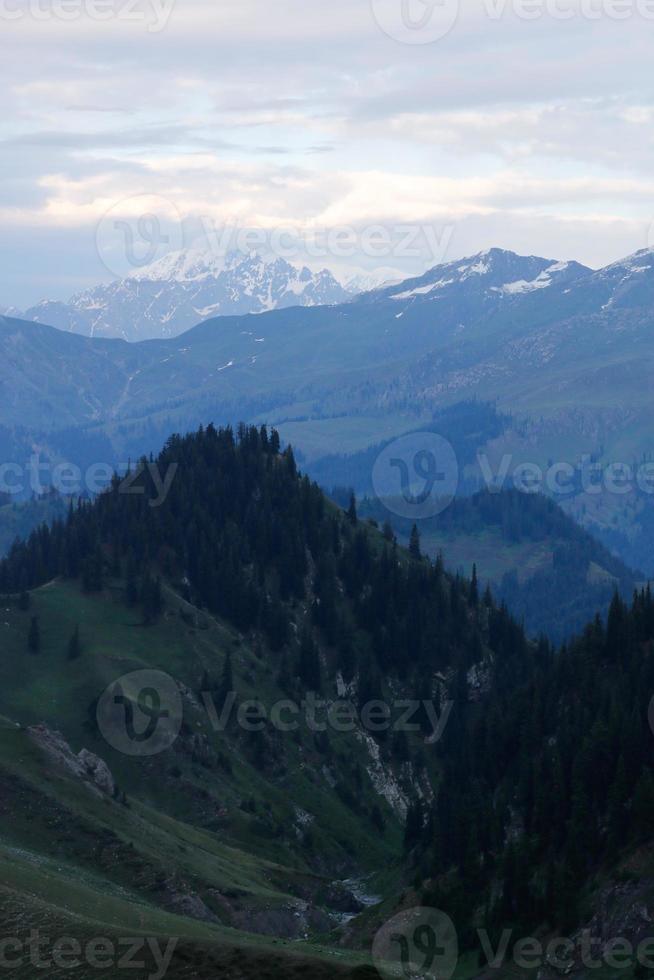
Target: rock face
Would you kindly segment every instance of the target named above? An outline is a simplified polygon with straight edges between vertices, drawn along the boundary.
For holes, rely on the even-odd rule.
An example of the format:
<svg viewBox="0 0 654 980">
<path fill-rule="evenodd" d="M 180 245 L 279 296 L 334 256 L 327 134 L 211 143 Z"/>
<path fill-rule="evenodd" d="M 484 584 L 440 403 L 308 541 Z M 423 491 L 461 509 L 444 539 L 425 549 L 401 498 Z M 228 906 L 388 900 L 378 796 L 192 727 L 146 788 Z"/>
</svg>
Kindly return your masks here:
<svg viewBox="0 0 654 980">
<path fill-rule="evenodd" d="M 651 938 L 653 934 L 654 916 L 654 903 L 652 899 L 652 880 L 650 876 L 642 877 L 635 876 L 632 880 L 613 882 L 600 890 L 593 900 L 594 913 L 591 919 L 571 937 L 575 949 L 565 957 L 557 956 L 556 964 L 548 960 L 539 971 L 537 980 L 560 980 L 561 975 L 577 980 L 582 980 L 603 965 L 611 965 L 610 956 L 616 942 L 627 944 L 629 951 L 624 947 L 624 955 L 629 962 L 648 967 L 645 971 L 634 975 L 650 975 Z M 625 963 L 615 975 L 625 970 Z"/>
<path fill-rule="evenodd" d="M 169 906 L 176 914 L 201 921 L 216 923 L 219 921 L 218 917 L 208 908 L 204 902 L 197 894 L 191 893 L 180 893 L 174 892 L 169 896 L 168 903 Z"/>
<path fill-rule="evenodd" d="M 100 758 L 84 748 L 80 752 L 77 757 L 80 761 L 85 769 L 89 779 L 101 790 L 108 795 L 112 796 L 115 792 L 115 783 L 110 770 L 106 763 Z"/>
<path fill-rule="evenodd" d="M 74 776 L 82 780 L 96 793 L 113 796 L 116 788 L 114 779 L 108 766 L 102 759 L 83 748 L 77 756 L 61 733 L 51 730 L 42 724 L 28 728 L 28 734 L 53 762 Z"/>
</svg>

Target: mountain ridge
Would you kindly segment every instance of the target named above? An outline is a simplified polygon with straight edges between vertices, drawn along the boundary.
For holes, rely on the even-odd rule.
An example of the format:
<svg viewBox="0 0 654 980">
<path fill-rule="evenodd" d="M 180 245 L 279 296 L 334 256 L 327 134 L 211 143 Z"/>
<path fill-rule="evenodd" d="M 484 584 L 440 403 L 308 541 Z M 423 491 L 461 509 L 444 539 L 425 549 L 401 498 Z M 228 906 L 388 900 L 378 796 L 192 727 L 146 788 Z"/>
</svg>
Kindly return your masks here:
<svg viewBox="0 0 654 980">
<path fill-rule="evenodd" d="M 117 337 L 131 341 L 176 337 L 203 319 L 213 315 L 239 315 L 298 305 L 314 306 L 346 301 L 352 292 L 340 284 L 326 268 L 313 273 L 305 266 L 298 267 L 280 257 L 267 260 L 257 253 L 230 252 L 223 256 L 197 249 L 185 249 L 165 256 L 152 264 L 108 285 L 98 285 L 75 295 L 67 302 L 42 301 L 25 312 L 24 319 L 48 323 L 61 329 L 89 336 L 109 338 Z"/>
<path fill-rule="evenodd" d="M 547 468 L 553 460 L 577 465 L 588 454 L 605 466 L 618 462 L 634 463 L 652 454 L 650 419 L 654 404 L 650 380 L 654 365 L 651 310 L 654 306 L 654 253 L 647 249 L 598 271 L 547 259 L 491 250 L 469 259 L 436 267 L 429 273 L 337 305 L 287 308 L 254 315 L 209 318 L 176 338 L 135 343 L 82 337 L 37 324 L 4 318 L 0 322 L 0 426 L 51 430 L 90 426 L 113 446 L 112 464 L 162 445 L 171 430 L 188 430 L 211 418 L 220 423 L 245 420 L 275 424 L 285 439 L 297 446 L 308 466 L 322 457 L 361 450 L 428 424 L 441 409 L 471 400 L 493 404 L 512 421 L 501 435 L 480 433 L 478 443 L 496 469 L 503 456 Z M 640 509 L 649 502 L 642 494 L 637 498 L 605 498 L 601 514 L 592 500 L 581 499 L 575 512 L 599 527 L 637 533 Z"/>
<path fill-rule="evenodd" d="M 653 912 L 654 743 L 647 715 L 654 675 L 654 602 L 649 588 L 636 593 L 630 609 L 616 594 L 605 622 L 598 616 L 567 649 L 529 641 L 514 618 L 472 579 L 447 574 L 441 561 L 426 561 L 414 534 L 406 552 L 389 532 L 360 519 L 355 505 L 338 509 L 297 469 L 292 451 L 267 426 L 218 430 L 210 424 L 191 436 L 171 436 L 155 464 L 163 473 L 176 463 L 176 476 L 159 507 L 144 473 L 136 481 L 144 494 L 123 493 L 117 479 L 103 495 L 15 545 L 0 566 L 6 655 L 0 661 L 0 788 L 8 820 L 0 844 L 0 909 L 6 896 L 19 912 L 16 935 L 53 916 L 77 936 L 91 928 L 90 908 L 114 928 L 138 919 L 151 936 L 179 936 L 183 947 L 171 977 L 196 975 L 207 947 L 230 962 L 220 973 L 226 980 L 292 977 L 294 953 L 299 975 L 336 976 L 376 977 L 387 972 L 372 939 L 406 907 L 440 908 L 454 923 L 462 979 L 485 976 L 477 927 L 493 938 L 507 928 L 520 936 L 575 936 L 592 920 L 601 940 L 646 938 Z M 298 728 L 247 713 L 215 728 L 205 705 L 223 706 L 229 696 L 240 706 L 297 705 Z M 420 709 L 411 727 L 381 728 L 365 711 L 370 705 L 405 710 L 407 694 Z M 355 724 L 316 725 L 311 694 L 349 704 Z M 146 734 L 128 721 L 137 711 L 153 722 Z M 265 975 L 256 969 L 273 946 Z M 613 917 L 596 921 L 609 900 Z M 50 896 L 46 912 L 34 894 Z"/>
</svg>

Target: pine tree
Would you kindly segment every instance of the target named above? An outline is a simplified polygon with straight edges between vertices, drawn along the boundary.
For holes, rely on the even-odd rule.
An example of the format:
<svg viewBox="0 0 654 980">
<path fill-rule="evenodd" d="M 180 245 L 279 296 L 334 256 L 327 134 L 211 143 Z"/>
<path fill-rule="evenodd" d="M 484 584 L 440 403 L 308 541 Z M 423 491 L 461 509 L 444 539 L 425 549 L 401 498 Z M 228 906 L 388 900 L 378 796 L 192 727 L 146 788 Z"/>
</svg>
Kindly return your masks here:
<svg viewBox="0 0 654 980">
<path fill-rule="evenodd" d="M 319 653 L 317 648 L 309 631 L 305 630 L 302 635 L 300 647 L 298 666 L 298 674 L 304 685 L 309 691 L 319 692 L 322 686 Z"/>
<path fill-rule="evenodd" d="M 409 546 L 409 552 L 412 558 L 419 561 L 422 557 L 420 538 L 420 534 L 416 524 L 414 524 L 411 531 Z"/>
<path fill-rule="evenodd" d="M 29 651 L 33 654 L 39 653 L 41 644 L 39 624 L 38 617 L 34 616 L 31 619 L 30 628 L 28 638 L 28 645 Z"/>
<path fill-rule="evenodd" d="M 642 775 L 637 785 L 634 796 L 633 807 L 634 831 L 638 839 L 646 839 L 654 834 L 654 780 L 651 769 L 647 769 Z"/>
<path fill-rule="evenodd" d="M 79 630 L 79 626 L 77 624 L 68 644 L 68 660 L 77 660 L 81 654 L 81 646 Z"/>
<path fill-rule="evenodd" d="M 130 606 L 136 605 L 138 601 L 139 595 L 136 572 L 136 565 L 133 553 L 130 552 L 127 562 L 126 573 L 126 600 Z"/>
<path fill-rule="evenodd" d="M 103 577 L 104 563 L 102 551 L 100 545 L 97 543 L 92 552 L 83 563 L 82 570 L 82 583 L 83 587 L 86 592 L 98 592 L 102 590 L 103 586 Z"/>
<path fill-rule="evenodd" d="M 472 571 L 472 577 L 470 585 L 470 596 L 469 598 L 470 604 L 473 608 L 477 608 L 479 601 L 479 593 L 477 573 L 477 566 L 475 562 Z"/>
</svg>

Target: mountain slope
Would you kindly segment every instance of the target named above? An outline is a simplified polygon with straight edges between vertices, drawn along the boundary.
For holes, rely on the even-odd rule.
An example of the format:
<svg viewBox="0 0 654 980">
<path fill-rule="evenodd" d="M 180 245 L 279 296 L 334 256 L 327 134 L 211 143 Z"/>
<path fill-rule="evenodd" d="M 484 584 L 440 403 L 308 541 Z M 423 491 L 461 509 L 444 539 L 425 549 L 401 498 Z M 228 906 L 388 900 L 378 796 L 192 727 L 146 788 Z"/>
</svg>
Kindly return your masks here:
<svg viewBox="0 0 654 980">
<path fill-rule="evenodd" d="M 605 617 L 617 589 L 626 600 L 630 598 L 644 577 L 633 572 L 549 499 L 543 496 L 506 490 L 496 494 L 487 491 L 456 500 L 439 516 L 418 522 L 422 549 L 434 558 L 440 553 L 447 568 L 470 578 L 474 566 L 482 587 L 489 582 L 497 601 L 503 601 L 532 636 L 547 635 L 553 643 L 561 643 L 580 633 L 599 611 Z M 402 543 L 408 544 L 413 523 L 394 514 L 392 501 L 365 499 L 360 504 L 360 515 L 374 517 L 378 522 L 389 521 Z"/>
<path fill-rule="evenodd" d="M 172 437 L 156 462 L 161 475 L 176 467 L 163 500 L 142 472 L 125 494 L 118 479 L 107 493 L 14 548 L 0 567 L 5 613 L 0 680 L 0 800 L 11 818 L 0 832 L 1 900 L 21 911 L 16 930 L 56 922 L 84 937 L 99 919 L 112 936 L 137 914 L 141 929 L 162 938 L 181 937 L 176 976 L 192 975 L 207 954 L 229 980 L 256 975 L 273 935 L 280 939 L 265 964 L 271 980 L 309 969 L 312 976 L 375 977 L 367 951 L 378 928 L 400 908 L 421 905 L 442 909 L 457 923 L 463 978 L 479 974 L 476 927 L 559 936 L 598 915 L 611 895 L 620 918 L 600 924 L 607 942 L 617 921 L 625 937 L 637 939 L 654 911 L 651 847 L 654 815 L 654 746 L 647 716 L 654 676 L 654 603 L 648 589 L 637 595 L 631 610 L 616 596 L 604 625 L 598 617 L 567 650 L 529 642 L 514 620 L 469 582 L 422 558 L 414 538 L 409 554 L 357 515 L 335 507 L 296 469 L 293 456 L 268 429 L 217 430 L 210 426 L 191 437 Z M 407 697 L 419 706 L 414 728 L 381 726 L 365 706 L 406 707 Z M 349 724 L 317 726 L 312 695 L 349 704 Z M 639 867 L 635 894 L 645 917 L 630 918 L 616 883 L 627 867 Z M 298 725 L 289 729 L 273 711 L 280 704 L 298 707 Z M 217 726 L 214 718 L 230 703 L 240 710 Z M 252 728 L 252 699 L 266 709 Z"/>
<path fill-rule="evenodd" d="M 350 295 L 326 269 L 314 274 L 307 267 L 297 268 L 281 258 L 267 261 L 255 253 L 232 252 L 221 258 L 196 250 L 183 250 L 169 255 L 128 278 L 87 290 L 71 298 L 68 303 L 44 301 L 24 313 L 25 319 L 50 324 L 62 330 L 99 338 L 120 338 L 130 341 L 176 337 L 207 317 L 256 313 L 293 306 L 316 306 L 346 301 Z"/>
<path fill-rule="evenodd" d="M 222 957 L 235 945 L 256 961 L 256 934 L 294 942 L 296 954 L 322 961 L 365 965 L 368 958 L 332 948 L 354 942 L 385 913 L 375 910 L 384 896 L 392 903 L 401 878 L 404 816 L 416 798 L 430 798 L 436 774 L 428 738 L 434 735 L 452 670 L 491 657 L 487 643 L 489 614 L 498 625 L 511 622 L 505 612 L 476 609 L 465 583 L 455 583 L 440 567 L 412 559 L 377 532 L 329 504 L 316 487 L 297 474 L 291 451 L 281 452 L 276 434 L 243 427 L 238 435 L 209 427 L 193 437 L 171 439 L 157 462 L 162 474 L 177 466 L 169 492 L 159 507 L 143 474 L 126 494 L 117 480 L 109 492 L 12 548 L 0 571 L 5 607 L 0 664 L 0 799 L 12 818 L 0 833 L 0 859 L 10 865 L 5 881 L 31 923 L 83 914 L 85 932 L 96 916 L 117 929 L 139 908 L 142 922 L 158 936 L 182 936 L 193 964 L 206 946 Z M 137 722 L 141 720 L 140 671 L 160 694 L 161 718 L 178 719 L 172 742 L 154 743 L 155 752 L 134 752 L 125 715 L 112 713 L 111 705 L 126 698 Z M 405 697 L 424 699 L 415 730 L 374 727 L 366 721 L 365 705 L 381 697 L 402 712 Z M 354 726 L 324 725 L 324 707 L 311 715 L 311 695 L 348 704 Z M 296 727 L 274 721 L 273 708 L 290 702 L 299 707 Z M 255 698 L 266 710 L 266 719 L 252 729 L 240 713 Z M 270 977 L 286 978 L 283 944 Z M 224 725 L 217 723 L 225 705 L 233 705 Z M 52 773 L 43 781 L 44 759 Z"/>
<path fill-rule="evenodd" d="M 209 418 L 235 424 L 240 418 L 276 424 L 282 436 L 298 447 L 307 466 L 336 453 L 355 452 L 429 423 L 438 410 L 472 399 L 494 402 L 511 420 L 500 437 L 480 430 L 477 448 L 486 452 L 495 470 L 506 455 L 514 465 L 568 462 L 577 468 L 588 455 L 605 468 L 616 461 L 631 464 L 651 458 L 652 371 L 654 367 L 651 324 L 654 293 L 654 253 L 646 251 L 595 273 L 576 265 L 493 250 L 467 260 L 438 267 L 419 279 L 368 293 L 355 301 L 333 306 L 295 307 L 252 316 L 208 319 L 179 338 L 130 345 L 70 336 L 35 324 L 0 318 L 1 391 L 0 425 L 51 426 L 44 449 L 58 428 L 88 426 L 111 446 L 113 463 L 161 445 L 170 431 L 191 429 Z M 569 510 L 616 541 L 625 560 L 647 520 L 640 521 L 642 494 L 603 496 L 602 504 L 577 489 Z"/>
<path fill-rule="evenodd" d="M 3 403 L 2 418 L 10 427 L 19 425 L 39 431 L 49 428 L 60 429 L 111 416 L 129 382 L 130 375 L 148 360 L 145 348 L 114 341 L 93 340 L 66 333 L 41 324 L 0 317 L 0 391 Z"/>
<path fill-rule="evenodd" d="M 452 304 L 459 303 L 460 317 L 464 318 L 473 303 L 482 299 L 488 302 L 514 296 L 519 296 L 570 283 L 589 275 L 591 270 L 575 262 L 562 262 L 534 256 L 525 257 L 494 247 L 473 257 L 438 265 L 421 276 L 366 293 L 357 298 L 358 302 L 382 302 L 393 300 L 400 306 L 407 301 L 426 303 L 437 302 L 449 308 Z M 437 315 L 442 315 L 440 308 Z"/>
<path fill-rule="evenodd" d="M 28 537 L 33 529 L 43 523 L 52 523 L 55 519 L 65 517 L 67 506 L 66 499 L 55 492 L 36 496 L 29 500 L 18 502 L 9 493 L 0 493 L 0 558 L 6 554 L 16 539 Z"/>
<path fill-rule="evenodd" d="M 3 813 L 11 815 L 0 832 L 1 902 L 20 916 L 15 931 L 56 926 L 82 938 L 100 926 L 112 936 L 134 927 L 163 941 L 180 936 L 172 976 L 202 976 L 207 961 L 229 980 L 261 975 L 280 980 L 308 970 L 311 976 L 377 978 L 366 951 L 378 927 L 399 908 L 420 904 L 443 909 L 455 921 L 462 953 L 477 948 L 473 924 L 542 936 L 574 929 L 601 907 L 622 868 L 639 861 L 638 900 L 650 920 L 652 865 L 638 855 L 651 844 L 654 813 L 654 749 L 647 711 L 654 679 L 654 604 L 648 591 L 639 594 L 631 611 L 615 597 L 605 627 L 598 618 L 567 652 L 529 643 L 518 625 L 470 582 L 449 577 L 441 566 L 399 549 L 391 536 L 330 505 L 315 486 L 297 474 L 291 451 L 281 452 L 276 433 L 242 426 L 238 436 L 209 427 L 192 437 L 171 439 L 157 461 L 161 474 L 178 465 L 163 502 L 142 474 L 132 485 L 144 493 L 122 493 L 118 480 L 104 496 L 14 548 L 0 567 L 5 613 L 0 671 L 0 784 Z M 355 727 L 315 727 L 316 715 L 300 711 L 295 730 L 272 720 L 274 704 L 313 704 L 310 693 L 349 703 Z M 378 729 L 361 708 L 370 702 L 405 706 L 407 697 L 420 700 L 416 730 Z M 216 728 L 208 703 L 221 712 L 231 694 L 241 709 L 255 698 L 268 710 L 252 729 L 240 714 Z M 477 976 L 482 966 L 471 951 L 460 963 L 463 977 Z M 620 913 L 621 935 L 637 939 L 640 925 Z M 434 729 L 426 704 L 442 711 L 444 726 Z M 608 942 L 613 925 L 601 925 Z"/>
</svg>

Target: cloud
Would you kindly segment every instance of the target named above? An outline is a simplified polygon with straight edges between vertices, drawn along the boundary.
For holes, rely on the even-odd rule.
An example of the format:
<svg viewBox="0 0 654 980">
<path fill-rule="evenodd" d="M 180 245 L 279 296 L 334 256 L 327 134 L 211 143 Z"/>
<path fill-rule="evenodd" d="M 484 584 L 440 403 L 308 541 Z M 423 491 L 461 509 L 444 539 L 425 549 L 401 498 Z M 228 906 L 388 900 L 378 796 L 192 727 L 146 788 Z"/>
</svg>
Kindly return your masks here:
<svg viewBox="0 0 654 980">
<path fill-rule="evenodd" d="M 27 19 L 2 25 L 5 39 L 0 75 L 5 105 L 0 130 L 0 217 L 7 235 L 23 243 L 30 228 L 34 247 L 23 254 L 19 290 L 34 300 L 52 288 L 52 234 L 65 235 L 74 269 L 61 272 L 61 295 L 82 268 L 89 281 L 103 273 L 92 251 L 96 224 L 116 202 L 150 191 L 169 201 L 190 221 L 203 217 L 247 225 L 309 227 L 403 221 L 451 223 L 456 229 L 451 248 L 462 254 L 495 244 L 598 264 L 640 247 L 654 204 L 652 181 L 654 99 L 650 87 L 651 27 L 634 17 L 627 21 L 541 18 L 524 21 L 508 6 L 501 17 L 488 16 L 489 0 L 464 1 L 456 26 L 435 45 L 401 45 L 384 34 L 373 17 L 370 0 L 334 0 L 328 5 L 295 0 L 177 0 L 165 29 L 153 35 L 144 23 L 76 21 L 68 24 Z M 17 303 L 15 264 L 0 266 L 0 303 Z"/>
</svg>

